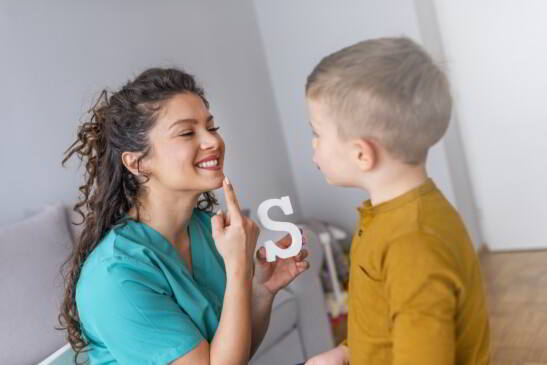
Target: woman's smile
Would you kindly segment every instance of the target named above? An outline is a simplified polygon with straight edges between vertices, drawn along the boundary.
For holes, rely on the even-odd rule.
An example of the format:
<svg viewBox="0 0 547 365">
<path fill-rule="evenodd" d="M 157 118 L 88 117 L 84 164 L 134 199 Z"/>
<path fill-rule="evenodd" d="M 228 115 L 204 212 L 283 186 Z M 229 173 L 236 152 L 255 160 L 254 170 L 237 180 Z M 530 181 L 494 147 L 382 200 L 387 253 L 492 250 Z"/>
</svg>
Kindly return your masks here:
<svg viewBox="0 0 547 365">
<path fill-rule="evenodd" d="M 206 170 L 211 170 L 215 171 L 222 170 L 222 165 L 221 160 L 218 155 L 211 155 L 207 157 L 206 157 L 198 162 L 196 165 L 198 168 Z"/>
</svg>

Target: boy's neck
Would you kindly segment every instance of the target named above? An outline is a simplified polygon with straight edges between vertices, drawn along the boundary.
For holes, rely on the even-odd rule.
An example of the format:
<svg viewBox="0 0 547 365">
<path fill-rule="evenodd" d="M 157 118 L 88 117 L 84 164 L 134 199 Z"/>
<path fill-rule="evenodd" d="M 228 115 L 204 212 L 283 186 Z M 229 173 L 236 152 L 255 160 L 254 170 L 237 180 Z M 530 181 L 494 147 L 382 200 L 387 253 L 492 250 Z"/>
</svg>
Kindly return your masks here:
<svg viewBox="0 0 547 365">
<path fill-rule="evenodd" d="M 417 166 L 410 166 L 406 165 L 403 167 L 384 172 L 371 181 L 367 182 L 365 189 L 367 190 L 370 196 L 371 204 L 375 206 L 387 201 L 394 199 L 420 186 L 426 182 L 428 178 L 425 167 L 425 163 Z"/>
</svg>

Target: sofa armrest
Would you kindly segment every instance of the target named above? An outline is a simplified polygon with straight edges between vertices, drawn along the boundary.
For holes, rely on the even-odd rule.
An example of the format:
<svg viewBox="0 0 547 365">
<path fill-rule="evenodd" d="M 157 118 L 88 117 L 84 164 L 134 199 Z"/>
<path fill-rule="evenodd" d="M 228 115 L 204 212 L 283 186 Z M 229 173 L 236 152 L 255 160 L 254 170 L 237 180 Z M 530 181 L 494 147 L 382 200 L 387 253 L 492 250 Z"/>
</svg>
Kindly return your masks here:
<svg viewBox="0 0 547 365">
<path fill-rule="evenodd" d="M 74 353 L 69 343 L 63 346 L 63 347 L 56 351 L 38 364 L 39 365 L 67 365 L 71 364 L 74 356 Z"/>
</svg>

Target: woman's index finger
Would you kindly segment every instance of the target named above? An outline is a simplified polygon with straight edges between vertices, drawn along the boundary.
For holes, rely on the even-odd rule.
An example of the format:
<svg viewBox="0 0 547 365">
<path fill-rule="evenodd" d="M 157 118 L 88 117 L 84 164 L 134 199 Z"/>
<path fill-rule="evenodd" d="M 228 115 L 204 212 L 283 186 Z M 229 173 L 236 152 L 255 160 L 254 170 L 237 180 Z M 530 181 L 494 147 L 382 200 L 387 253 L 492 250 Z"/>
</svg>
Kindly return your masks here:
<svg viewBox="0 0 547 365">
<path fill-rule="evenodd" d="M 223 182 L 223 186 L 228 213 L 232 217 L 230 217 L 232 222 L 234 218 L 241 220 L 241 213 L 238 201 L 234 190 L 232 185 L 226 176 Z"/>
</svg>

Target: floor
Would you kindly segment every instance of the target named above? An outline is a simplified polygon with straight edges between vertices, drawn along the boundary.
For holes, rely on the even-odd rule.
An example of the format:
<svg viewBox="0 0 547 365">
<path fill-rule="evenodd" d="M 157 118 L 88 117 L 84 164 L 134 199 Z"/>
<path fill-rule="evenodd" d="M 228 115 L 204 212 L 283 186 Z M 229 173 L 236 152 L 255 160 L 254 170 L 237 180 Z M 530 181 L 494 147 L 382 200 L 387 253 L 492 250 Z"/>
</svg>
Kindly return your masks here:
<svg viewBox="0 0 547 365">
<path fill-rule="evenodd" d="M 481 253 L 481 262 L 483 274 L 485 280 L 489 306 L 491 333 L 492 357 L 492 365 L 547 365 L 547 251 L 527 251 L 523 252 L 495 253 L 487 252 Z M 345 318 L 339 318 L 333 322 L 333 330 L 337 344 L 345 337 L 347 326 Z"/>
<path fill-rule="evenodd" d="M 481 255 L 481 262 L 487 288 L 492 336 L 492 343 L 493 365 L 547 365 L 547 251 L 528 251 L 526 252 L 494 253 L 485 253 Z"/>
</svg>

